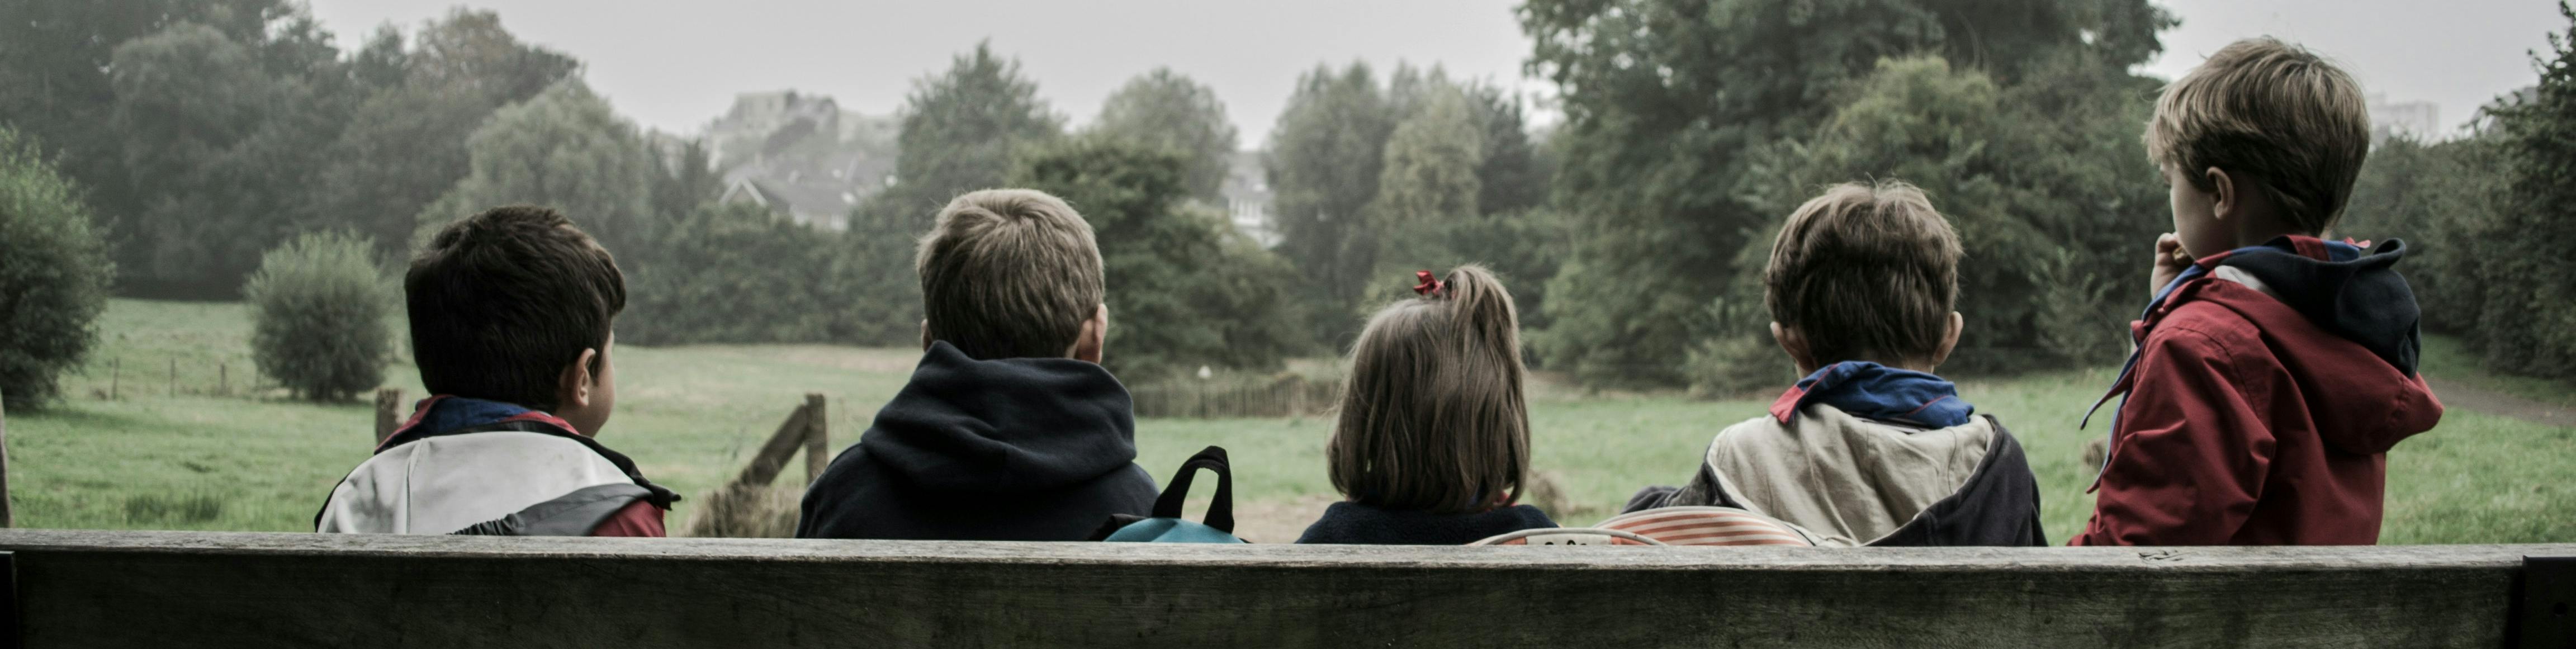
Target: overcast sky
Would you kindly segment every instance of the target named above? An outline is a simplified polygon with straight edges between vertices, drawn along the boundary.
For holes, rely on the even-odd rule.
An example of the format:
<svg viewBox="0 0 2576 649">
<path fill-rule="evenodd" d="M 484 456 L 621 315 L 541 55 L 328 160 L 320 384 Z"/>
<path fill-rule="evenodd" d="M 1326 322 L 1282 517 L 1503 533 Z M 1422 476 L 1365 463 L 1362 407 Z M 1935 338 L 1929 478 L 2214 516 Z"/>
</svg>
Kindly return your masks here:
<svg viewBox="0 0 2576 649">
<path fill-rule="evenodd" d="M 1301 73 L 1320 63 L 1365 60 L 1385 70 L 1398 60 L 1440 64 L 1457 77 L 1480 78 L 1539 93 L 1545 84 L 1520 77 L 1528 47 L 1511 9 L 1517 0 L 1110 0 L 1086 3 L 1039 0 L 919 0 L 908 2 L 821 0 L 474 0 L 470 6 L 498 10 L 506 27 L 526 39 L 568 52 L 586 62 L 589 83 L 647 128 L 692 133 L 726 110 L 737 92 L 789 89 L 832 95 L 847 109 L 886 114 L 898 108 L 916 78 L 945 68 L 951 56 L 987 38 L 998 52 L 1017 57 L 1055 109 L 1081 124 L 1093 118 L 1106 95 L 1135 74 L 1163 65 L 1210 84 L 1227 104 L 1246 148 L 1260 146 Z M 2271 34 L 2298 41 L 2347 63 L 2369 88 L 2392 99 L 2437 101 L 2443 123 L 2455 126 L 2495 95 L 2535 82 L 2527 51 L 2546 48 L 2546 34 L 2567 26 L 2546 0 L 2163 0 L 2185 23 L 2164 36 L 2168 52 L 2146 70 L 2170 78 L 2236 37 Z M 313 13 L 349 47 L 386 21 L 410 31 L 456 4 L 447 0 L 309 0 Z"/>
</svg>

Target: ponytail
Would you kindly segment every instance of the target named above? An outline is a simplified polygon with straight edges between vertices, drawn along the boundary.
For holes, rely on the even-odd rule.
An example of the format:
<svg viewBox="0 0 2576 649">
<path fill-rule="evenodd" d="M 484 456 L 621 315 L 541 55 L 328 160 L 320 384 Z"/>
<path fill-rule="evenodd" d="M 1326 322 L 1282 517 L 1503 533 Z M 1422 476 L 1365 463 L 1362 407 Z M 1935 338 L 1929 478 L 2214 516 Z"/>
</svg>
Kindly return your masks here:
<svg viewBox="0 0 2576 649">
<path fill-rule="evenodd" d="M 1480 265 L 1468 264 L 1451 270 L 1441 284 L 1439 295 L 1425 295 L 1425 299 L 1446 299 L 1452 311 L 1453 326 L 1457 327 L 1461 343 L 1469 347 L 1460 352 L 1497 355 L 1510 358 L 1510 372 L 1516 384 L 1524 370 L 1520 358 L 1516 304 L 1508 292 L 1491 271 Z"/>
</svg>

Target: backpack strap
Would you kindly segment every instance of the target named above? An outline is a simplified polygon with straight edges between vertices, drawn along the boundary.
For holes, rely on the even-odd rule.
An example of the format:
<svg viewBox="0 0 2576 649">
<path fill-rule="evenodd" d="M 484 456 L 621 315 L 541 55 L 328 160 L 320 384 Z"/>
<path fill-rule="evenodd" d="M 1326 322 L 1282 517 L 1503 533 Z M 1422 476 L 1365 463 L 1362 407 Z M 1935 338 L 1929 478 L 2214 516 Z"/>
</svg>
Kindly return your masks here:
<svg viewBox="0 0 2576 649">
<path fill-rule="evenodd" d="M 612 483 L 583 488 L 493 520 L 475 524 L 451 533 L 455 535 L 557 536 L 585 536 L 620 510 L 636 501 L 648 499 L 652 493 L 638 484 Z"/>
<path fill-rule="evenodd" d="M 1235 528 L 1232 514 L 1231 475 L 1227 452 L 1220 446 L 1209 446 L 1187 460 L 1173 477 L 1167 487 L 1156 501 L 1152 513 L 1155 518 L 1181 518 L 1184 503 L 1197 470 L 1206 469 L 1215 473 L 1219 482 L 1208 511 L 1203 521 L 1205 525 L 1230 534 Z"/>
</svg>

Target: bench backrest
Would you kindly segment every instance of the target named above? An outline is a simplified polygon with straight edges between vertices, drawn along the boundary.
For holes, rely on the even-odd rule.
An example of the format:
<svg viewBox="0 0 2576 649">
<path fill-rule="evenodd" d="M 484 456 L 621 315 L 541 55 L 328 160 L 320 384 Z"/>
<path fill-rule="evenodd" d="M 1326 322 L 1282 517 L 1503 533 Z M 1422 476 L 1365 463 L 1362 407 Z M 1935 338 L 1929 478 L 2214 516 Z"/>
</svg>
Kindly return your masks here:
<svg viewBox="0 0 2576 649">
<path fill-rule="evenodd" d="M 1106 645 L 1125 646 L 2027 646 L 2502 647 L 2525 555 L 2576 556 L 2576 545 L 2137 549 L 2065 548 L 1824 549 L 1769 547 L 1439 547 L 443 537 L 245 533 L 0 530 L 0 551 L 9 551 L 24 647 L 110 647 L 163 645 L 513 647 Z"/>
</svg>

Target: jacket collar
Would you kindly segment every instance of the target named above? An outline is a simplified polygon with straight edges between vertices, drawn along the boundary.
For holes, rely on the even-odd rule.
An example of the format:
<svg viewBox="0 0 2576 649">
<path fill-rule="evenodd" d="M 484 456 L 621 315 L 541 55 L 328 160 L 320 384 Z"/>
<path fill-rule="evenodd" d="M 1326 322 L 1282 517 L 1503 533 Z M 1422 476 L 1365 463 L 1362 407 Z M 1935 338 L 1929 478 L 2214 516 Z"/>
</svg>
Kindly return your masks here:
<svg viewBox="0 0 2576 649">
<path fill-rule="evenodd" d="M 1843 361 L 1824 367 L 1797 382 L 1777 399 L 1768 411 L 1775 420 L 1784 424 L 1810 403 L 1823 403 L 1858 417 L 1941 428 L 1967 424 L 1975 407 L 1957 397 L 1954 383 L 1928 373 L 1887 367 L 1868 361 Z"/>
</svg>

